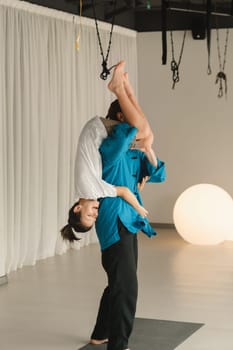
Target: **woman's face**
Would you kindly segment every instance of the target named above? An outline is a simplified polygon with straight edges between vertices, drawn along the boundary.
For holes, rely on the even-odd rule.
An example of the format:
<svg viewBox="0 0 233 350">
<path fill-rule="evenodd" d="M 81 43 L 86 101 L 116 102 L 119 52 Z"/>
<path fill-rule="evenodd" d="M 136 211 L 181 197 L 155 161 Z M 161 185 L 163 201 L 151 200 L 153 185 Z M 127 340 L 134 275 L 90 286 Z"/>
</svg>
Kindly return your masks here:
<svg viewBox="0 0 233 350">
<path fill-rule="evenodd" d="M 83 225 L 89 227 L 93 226 L 97 218 L 98 214 L 99 202 L 95 200 L 83 199 L 81 199 L 78 204 L 74 207 L 74 212 L 80 212 L 81 216 L 80 215 L 80 220 Z"/>
</svg>

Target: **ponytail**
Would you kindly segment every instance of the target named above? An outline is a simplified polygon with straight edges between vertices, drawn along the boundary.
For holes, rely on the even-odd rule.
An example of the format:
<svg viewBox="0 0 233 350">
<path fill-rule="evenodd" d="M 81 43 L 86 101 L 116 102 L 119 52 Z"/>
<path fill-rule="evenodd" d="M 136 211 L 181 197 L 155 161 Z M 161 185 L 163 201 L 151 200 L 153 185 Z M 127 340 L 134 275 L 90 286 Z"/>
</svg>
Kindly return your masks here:
<svg viewBox="0 0 233 350">
<path fill-rule="evenodd" d="M 69 224 L 65 225 L 60 231 L 62 236 L 64 240 L 67 240 L 71 242 L 76 241 L 81 239 L 79 238 L 77 238 L 74 233 L 72 229 L 72 226 Z"/>
</svg>

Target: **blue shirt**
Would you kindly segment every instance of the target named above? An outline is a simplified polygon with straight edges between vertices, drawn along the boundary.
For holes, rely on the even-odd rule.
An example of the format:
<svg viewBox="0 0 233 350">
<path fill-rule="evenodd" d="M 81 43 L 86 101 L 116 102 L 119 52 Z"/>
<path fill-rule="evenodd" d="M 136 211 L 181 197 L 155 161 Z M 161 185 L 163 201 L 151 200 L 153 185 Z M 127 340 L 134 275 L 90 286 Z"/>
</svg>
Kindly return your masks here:
<svg viewBox="0 0 233 350">
<path fill-rule="evenodd" d="M 113 131 L 102 143 L 99 149 L 102 157 L 103 173 L 103 179 L 109 183 L 118 186 L 124 186 L 129 188 L 135 195 L 142 205 L 141 197 L 137 186 L 144 176 L 151 176 L 147 182 L 160 182 L 164 181 L 166 176 L 165 171 L 165 166 L 163 162 L 159 160 L 157 167 L 153 166 L 147 159 L 144 153 L 138 150 L 130 150 L 129 148 L 137 132 L 136 128 L 130 126 L 126 123 L 120 123 L 114 127 Z M 155 235 L 156 233 L 149 223 L 147 218 L 143 218 L 137 213 L 135 209 L 120 197 L 108 197 L 100 199 L 99 213 L 96 223 L 96 230 L 102 251 L 120 240 L 118 229 L 118 218 L 129 231 L 134 234 L 140 230 L 149 236 Z"/>
</svg>

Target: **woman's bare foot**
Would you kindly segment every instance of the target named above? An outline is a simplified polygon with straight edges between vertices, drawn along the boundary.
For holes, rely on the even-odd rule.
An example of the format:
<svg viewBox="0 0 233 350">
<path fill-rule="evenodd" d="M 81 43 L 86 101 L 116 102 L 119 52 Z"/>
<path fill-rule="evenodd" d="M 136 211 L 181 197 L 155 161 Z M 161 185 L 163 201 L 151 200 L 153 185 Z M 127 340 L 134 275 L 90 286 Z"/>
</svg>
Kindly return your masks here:
<svg viewBox="0 0 233 350">
<path fill-rule="evenodd" d="M 108 339 L 101 339 L 103 340 L 95 339 L 90 339 L 90 344 L 95 345 L 100 345 L 108 342 Z"/>
<path fill-rule="evenodd" d="M 117 94 L 118 91 L 124 89 L 124 71 L 125 61 L 120 61 L 114 69 L 113 75 L 111 80 L 108 85 L 109 90 L 116 94 Z"/>
</svg>

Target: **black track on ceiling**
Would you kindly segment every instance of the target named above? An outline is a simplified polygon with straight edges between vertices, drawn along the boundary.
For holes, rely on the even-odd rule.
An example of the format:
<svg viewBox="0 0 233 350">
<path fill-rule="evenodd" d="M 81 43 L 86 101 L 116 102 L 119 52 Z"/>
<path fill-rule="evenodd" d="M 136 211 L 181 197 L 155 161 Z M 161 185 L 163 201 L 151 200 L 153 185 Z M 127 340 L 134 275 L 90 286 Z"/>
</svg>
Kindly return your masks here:
<svg viewBox="0 0 233 350">
<path fill-rule="evenodd" d="M 161 10 L 162 0 L 117 0 L 117 3 L 115 24 L 142 32 L 151 31 L 161 31 Z M 206 0 L 190 0 L 190 12 L 187 12 L 186 1 L 188 0 L 165 0 L 168 2 L 170 10 L 168 10 L 167 21 L 167 29 L 178 30 L 191 29 L 193 16 L 206 16 L 206 7 L 205 9 Z M 77 15 L 79 14 L 79 8 L 80 0 L 26 0 L 28 2 L 47 7 L 60 10 Z M 219 28 L 233 28 L 233 0 L 217 0 L 217 5 L 219 16 Z M 110 22 L 114 13 L 112 10 L 112 4 L 113 0 L 96 0 L 97 16 L 98 20 Z M 91 0 L 82 0 L 82 10 L 83 16 L 93 18 L 93 14 Z M 211 24 L 212 29 L 215 25 L 215 17 L 212 13 Z M 149 2 L 150 6 L 147 6 Z"/>
</svg>

